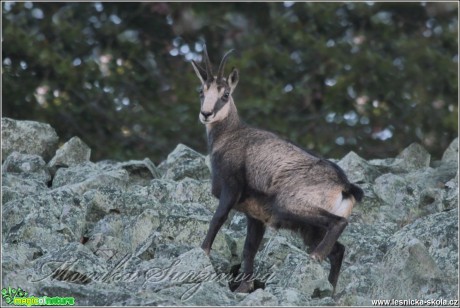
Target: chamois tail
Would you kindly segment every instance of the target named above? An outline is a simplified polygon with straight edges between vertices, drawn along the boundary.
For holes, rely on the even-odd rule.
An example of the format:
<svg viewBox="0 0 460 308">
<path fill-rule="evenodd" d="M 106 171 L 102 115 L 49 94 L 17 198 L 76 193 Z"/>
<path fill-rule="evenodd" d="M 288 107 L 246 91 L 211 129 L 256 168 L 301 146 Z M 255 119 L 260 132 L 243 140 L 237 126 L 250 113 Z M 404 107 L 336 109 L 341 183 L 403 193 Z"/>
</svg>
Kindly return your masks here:
<svg viewBox="0 0 460 308">
<path fill-rule="evenodd" d="M 363 198 L 364 194 L 363 190 L 359 187 L 353 184 L 350 184 L 348 188 L 347 193 L 353 195 L 353 196 L 357 202 L 360 202 Z"/>
</svg>

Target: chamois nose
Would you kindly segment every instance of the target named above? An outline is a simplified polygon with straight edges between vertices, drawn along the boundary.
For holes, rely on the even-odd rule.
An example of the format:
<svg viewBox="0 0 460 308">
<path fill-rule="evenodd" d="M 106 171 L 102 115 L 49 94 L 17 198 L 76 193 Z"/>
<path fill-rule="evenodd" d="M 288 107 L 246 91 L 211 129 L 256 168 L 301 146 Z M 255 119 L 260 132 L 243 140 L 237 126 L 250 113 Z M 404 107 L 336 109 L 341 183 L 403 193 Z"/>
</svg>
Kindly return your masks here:
<svg viewBox="0 0 460 308">
<path fill-rule="evenodd" d="M 205 119 L 206 119 L 214 113 L 212 112 L 207 112 L 201 111 L 201 113 L 204 118 Z"/>
</svg>

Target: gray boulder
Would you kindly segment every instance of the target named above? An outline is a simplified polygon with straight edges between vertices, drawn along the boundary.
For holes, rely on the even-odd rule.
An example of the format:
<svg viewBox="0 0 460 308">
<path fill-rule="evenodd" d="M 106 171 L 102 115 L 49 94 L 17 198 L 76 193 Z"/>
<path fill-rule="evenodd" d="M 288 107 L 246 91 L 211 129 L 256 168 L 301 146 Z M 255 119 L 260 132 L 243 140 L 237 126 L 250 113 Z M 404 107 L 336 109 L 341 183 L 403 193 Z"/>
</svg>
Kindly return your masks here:
<svg viewBox="0 0 460 308">
<path fill-rule="evenodd" d="M 431 162 L 431 157 L 420 145 L 412 144 L 397 157 L 367 161 L 352 152 L 338 162 L 353 181 L 365 190 L 364 200 L 355 206 L 347 227 L 339 240 L 347 247 L 335 295 L 327 279 L 330 267 L 328 260 L 318 263 L 312 261 L 299 235 L 287 230 L 267 230 L 255 260 L 255 291 L 249 294 L 231 293 L 241 279 L 242 255 L 246 232 L 245 215 L 233 211 L 217 235 L 209 257 L 200 248 L 218 203 L 211 191 L 209 158 L 183 145 L 179 145 L 158 168 L 148 159 L 123 162 L 110 161 L 90 162 L 88 148 L 77 138 L 73 138 L 60 148 L 48 165 L 40 154 L 13 149 L 4 160 L 2 174 L 2 270 L 3 286 L 19 286 L 29 293 L 39 296 L 74 296 L 76 305 L 189 306 L 241 305 L 284 306 L 371 305 L 371 299 L 400 298 L 448 299 L 458 296 L 458 196 L 457 143 L 453 141 L 441 160 Z M 2 125 L 11 125 L 8 119 L 2 119 Z"/>
<path fill-rule="evenodd" d="M 371 182 L 381 174 L 378 169 L 367 162 L 359 156 L 354 152 L 350 152 L 337 163 L 346 173 L 351 183 L 362 183 Z"/>
<path fill-rule="evenodd" d="M 205 179 L 209 179 L 210 175 L 210 171 L 205 161 L 205 157 L 199 153 L 180 143 L 168 156 L 167 158 L 159 167 L 162 172 L 165 179 L 178 180 L 187 177 L 200 180 Z"/>
<path fill-rule="evenodd" d="M 49 168 L 53 171 L 53 175 L 57 169 L 61 167 L 68 167 L 77 165 L 86 162 L 90 161 L 91 150 L 81 139 L 77 137 L 73 137 L 63 145 L 57 150 L 54 156 L 48 164 Z"/>
<path fill-rule="evenodd" d="M 238 306 L 268 306 L 272 307 L 280 305 L 279 304 L 277 297 L 270 293 L 261 289 L 257 289 L 256 291 L 252 293 L 247 296 L 241 301 L 238 304 Z"/>
<path fill-rule="evenodd" d="M 2 171 L 5 173 L 18 175 L 26 179 L 32 179 L 36 180 L 40 182 L 47 183 L 51 178 L 46 165 L 45 161 L 40 156 L 31 154 L 24 154 L 14 151 L 7 157 L 2 166 Z"/>
<path fill-rule="evenodd" d="M 20 121 L 2 117 L 1 121 L 2 139 L 2 159 L 4 159 L 13 152 L 16 151 L 25 154 L 32 154 L 40 156 L 46 161 L 50 159 L 54 153 L 57 147 L 59 139 L 57 134 L 53 128 L 48 124 L 31 121 Z"/>
<path fill-rule="evenodd" d="M 14 151 L 7 157 L 2 166 L 2 203 L 4 204 L 11 200 L 20 198 L 26 195 L 33 195 L 33 194 L 48 190 L 48 186 L 51 176 L 44 161 L 40 156 L 31 154 L 24 154 Z"/>
<path fill-rule="evenodd" d="M 85 225 L 86 208 L 82 207 L 80 199 L 68 190 L 58 190 L 16 199 L 12 200 L 7 203 L 2 205 L 3 217 L 2 232 L 7 243 L 16 244 L 21 242 L 28 243 L 35 247 L 39 248 L 43 255 L 58 248 L 63 244 L 80 241 L 84 231 Z"/>
<path fill-rule="evenodd" d="M 458 137 L 453 140 L 443 154 L 442 159 L 443 162 L 447 162 L 452 161 L 456 162 L 458 165 L 458 154 L 459 156 L 458 149 Z"/>
<path fill-rule="evenodd" d="M 378 169 L 383 173 L 391 172 L 396 174 L 409 172 L 419 170 L 417 169 L 425 168 L 430 166 L 431 156 L 420 144 L 416 143 L 412 143 L 399 154 L 398 154 L 396 158 L 374 159 L 368 161 L 369 164 L 374 166 Z"/>
<path fill-rule="evenodd" d="M 105 187 L 120 188 L 125 189 L 134 185 L 148 185 L 152 179 L 159 175 L 155 165 L 148 159 L 141 161 L 130 161 L 121 163 L 105 161 L 97 163 L 87 162 L 67 168 L 61 168 L 57 170 L 52 183 L 53 188 L 61 187 L 67 185 L 71 185 L 84 191 L 94 188 Z"/>
<path fill-rule="evenodd" d="M 406 298 L 429 299 L 454 298 L 458 288 L 458 209 L 435 214 L 417 220 L 413 223 L 406 226 L 392 236 L 387 243 L 388 248 L 385 257 L 378 267 L 378 274 L 380 279 L 375 280 L 371 298 Z"/>
</svg>

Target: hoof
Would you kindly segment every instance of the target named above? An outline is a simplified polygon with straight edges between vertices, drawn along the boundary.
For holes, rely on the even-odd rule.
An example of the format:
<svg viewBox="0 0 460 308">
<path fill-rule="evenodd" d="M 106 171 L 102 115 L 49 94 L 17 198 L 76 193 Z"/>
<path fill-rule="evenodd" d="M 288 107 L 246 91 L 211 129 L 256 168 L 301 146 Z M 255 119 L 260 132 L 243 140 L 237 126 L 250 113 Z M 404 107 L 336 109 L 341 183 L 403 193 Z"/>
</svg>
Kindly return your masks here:
<svg viewBox="0 0 460 308">
<path fill-rule="evenodd" d="M 254 288 L 254 283 L 253 281 L 249 282 L 243 281 L 239 286 L 234 292 L 237 293 L 247 293 L 251 292 Z"/>
<path fill-rule="evenodd" d="M 320 254 L 316 252 L 314 252 L 311 254 L 311 258 L 315 261 L 319 263 L 321 263 L 324 259 L 324 257 Z"/>
<path fill-rule="evenodd" d="M 203 247 L 201 247 L 207 256 L 211 255 L 210 254 L 210 248 L 206 248 L 202 246 Z"/>
</svg>

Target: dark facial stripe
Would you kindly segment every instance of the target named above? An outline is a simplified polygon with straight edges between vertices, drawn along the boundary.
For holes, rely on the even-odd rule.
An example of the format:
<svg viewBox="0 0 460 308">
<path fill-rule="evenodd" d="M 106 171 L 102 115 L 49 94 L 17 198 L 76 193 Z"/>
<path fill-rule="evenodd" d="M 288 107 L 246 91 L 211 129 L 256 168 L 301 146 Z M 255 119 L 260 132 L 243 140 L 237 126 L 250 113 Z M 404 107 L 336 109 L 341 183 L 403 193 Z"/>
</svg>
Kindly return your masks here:
<svg viewBox="0 0 460 308">
<path fill-rule="evenodd" d="M 214 107 L 214 114 L 217 114 L 223 106 L 226 106 L 224 105 L 229 102 L 227 101 L 229 100 L 225 101 L 224 100 L 220 98 L 216 103 Z"/>
<path fill-rule="evenodd" d="M 225 100 L 221 97 L 222 98 L 219 98 L 215 105 L 213 110 L 215 115 L 216 114 L 217 114 L 228 101 L 230 99 Z M 225 91 L 222 93 L 224 93 L 228 91 L 229 93 L 230 89 L 227 84 L 225 87 Z M 222 87 L 221 85 L 220 87 Z"/>
</svg>

